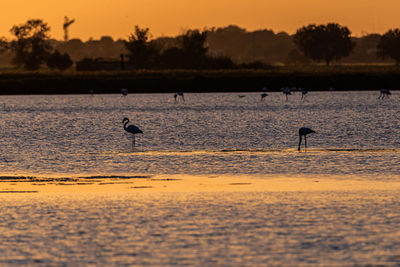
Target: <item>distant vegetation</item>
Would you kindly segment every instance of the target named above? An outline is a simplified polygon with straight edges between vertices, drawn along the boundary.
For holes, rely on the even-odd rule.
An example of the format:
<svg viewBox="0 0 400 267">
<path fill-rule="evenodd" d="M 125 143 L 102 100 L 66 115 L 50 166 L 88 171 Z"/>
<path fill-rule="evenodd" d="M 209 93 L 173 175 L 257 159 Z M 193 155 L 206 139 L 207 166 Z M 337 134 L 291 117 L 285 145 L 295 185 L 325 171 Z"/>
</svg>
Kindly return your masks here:
<svg viewBox="0 0 400 267">
<path fill-rule="evenodd" d="M 55 51 L 47 56 L 46 63 L 49 69 L 54 70 L 56 69 L 61 70 L 65 70 L 69 68 L 73 65 L 73 63 L 70 57 L 67 53 L 62 54 L 57 50 L 55 50 Z"/>
<path fill-rule="evenodd" d="M 63 27 L 65 35 L 63 41 L 50 39 L 50 27 L 41 20 L 30 20 L 23 24 L 12 27 L 11 32 L 14 37 L 11 41 L 0 37 L 0 63 L 3 67 L 12 65 L 29 70 L 35 70 L 46 66 L 51 69 L 65 70 L 71 67 L 75 61 L 77 69 L 98 70 L 174 69 L 270 69 L 279 65 L 298 66 L 315 65 L 322 61 L 329 66 L 333 63 L 348 64 L 390 64 L 393 60 L 400 66 L 400 29 L 390 30 L 382 36 L 378 34 L 370 34 L 360 37 L 350 37 L 350 31 L 347 27 L 332 23 L 325 25 L 311 25 L 300 27 L 294 36 L 283 32 L 276 33 L 271 30 L 261 30 L 249 32 L 242 28 L 232 25 L 221 28 L 212 28 L 203 30 L 191 29 L 176 37 L 162 37 L 153 39 L 149 29 L 136 26 L 131 34 L 124 40 L 114 40 L 110 37 L 104 36 L 99 40 L 90 39 L 84 42 L 79 39 L 68 39 L 68 28 L 74 21 L 65 17 Z"/>
<path fill-rule="evenodd" d="M 332 23 L 325 25 L 318 25 L 312 24 L 298 29 L 294 37 L 294 42 L 302 53 L 308 58 L 318 61 L 325 61 L 328 67 L 332 61 L 338 61 L 342 58 L 348 56 L 356 44 L 351 39 L 349 28 Z"/>
<path fill-rule="evenodd" d="M 399 66 L 400 64 L 400 30 L 398 29 L 393 29 L 395 30 L 390 30 L 383 35 L 380 40 L 377 47 L 379 56 L 384 59 L 384 58 L 388 57 L 396 61 L 396 65 Z"/>
<path fill-rule="evenodd" d="M 378 90 L 384 88 L 398 91 L 400 82 L 400 68 L 393 66 L 332 66 L 328 68 L 319 66 L 285 66 L 268 70 L 247 70 L 243 69 L 229 70 L 135 70 L 113 71 L 57 72 L 44 70 L 32 72 L 28 71 L 6 71 L 0 72 L 0 94 L 82 94 L 115 93 L 120 94 L 122 88 L 127 88 L 130 93 L 174 93 L 178 91 L 191 92 L 261 92 L 261 88 L 267 87 L 269 91 L 279 91 L 283 88 L 290 87 L 304 88 L 309 91 L 316 90 L 329 90 L 332 86 L 336 90 Z"/>
<path fill-rule="evenodd" d="M 22 66 L 28 70 L 34 70 L 39 69 L 46 59 L 50 52 L 51 48 L 49 40 L 49 34 L 50 28 L 46 23 L 41 20 L 37 19 L 38 20 L 28 20 L 25 24 L 17 25 L 13 26 L 10 32 L 15 36 L 15 40 L 13 40 L 10 44 L 11 51 L 13 52 L 13 57 L 11 63 L 17 66 Z"/>
</svg>

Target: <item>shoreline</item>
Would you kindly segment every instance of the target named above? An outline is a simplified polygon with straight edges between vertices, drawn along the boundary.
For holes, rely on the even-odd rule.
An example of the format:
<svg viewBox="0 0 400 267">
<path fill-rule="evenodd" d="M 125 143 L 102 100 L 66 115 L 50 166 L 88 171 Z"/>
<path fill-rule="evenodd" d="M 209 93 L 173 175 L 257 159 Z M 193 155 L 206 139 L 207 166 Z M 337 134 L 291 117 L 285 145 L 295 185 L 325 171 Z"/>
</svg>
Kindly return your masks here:
<svg viewBox="0 0 400 267">
<path fill-rule="evenodd" d="M 311 91 L 325 91 L 332 87 L 336 90 L 378 90 L 382 88 L 387 88 L 391 90 L 397 90 L 400 83 L 400 68 L 388 66 L 343 66 L 330 68 L 318 67 L 309 67 L 299 68 L 279 67 L 268 70 L 146 70 L 109 72 L 105 71 L 83 72 L 61 72 L 39 71 L 34 72 L 20 71 L 6 71 L 0 72 L 0 94 L 5 95 L 58 94 L 89 94 L 90 89 L 96 94 L 106 94 L 121 93 L 121 88 L 127 88 L 130 93 L 175 93 L 179 91 L 200 93 L 205 92 L 260 92 L 263 87 L 267 87 L 269 91 L 279 91 L 284 87 L 301 87 Z"/>
</svg>

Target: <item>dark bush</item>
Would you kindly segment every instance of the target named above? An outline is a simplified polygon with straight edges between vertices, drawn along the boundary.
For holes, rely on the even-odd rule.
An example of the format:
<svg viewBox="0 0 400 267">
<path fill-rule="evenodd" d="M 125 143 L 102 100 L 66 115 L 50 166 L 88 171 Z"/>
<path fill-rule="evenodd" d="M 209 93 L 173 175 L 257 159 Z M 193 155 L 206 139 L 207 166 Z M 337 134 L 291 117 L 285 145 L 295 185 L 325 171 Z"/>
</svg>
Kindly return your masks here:
<svg viewBox="0 0 400 267">
<path fill-rule="evenodd" d="M 264 70 L 268 69 L 272 69 L 274 67 L 272 66 L 259 61 L 253 61 L 255 62 L 243 63 L 238 65 L 238 68 L 243 69 L 264 69 Z"/>
<path fill-rule="evenodd" d="M 57 69 L 61 70 L 65 70 L 71 67 L 73 63 L 70 57 L 67 53 L 62 54 L 57 50 L 56 50 L 51 54 L 49 55 L 46 62 L 48 67 L 52 70 Z"/>
</svg>

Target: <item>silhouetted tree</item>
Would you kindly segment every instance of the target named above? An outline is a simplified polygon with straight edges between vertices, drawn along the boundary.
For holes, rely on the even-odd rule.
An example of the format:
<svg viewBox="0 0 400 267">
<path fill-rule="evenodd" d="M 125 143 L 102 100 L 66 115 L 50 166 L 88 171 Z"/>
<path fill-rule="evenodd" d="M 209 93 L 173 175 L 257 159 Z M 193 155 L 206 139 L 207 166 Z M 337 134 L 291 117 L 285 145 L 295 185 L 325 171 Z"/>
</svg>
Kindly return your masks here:
<svg viewBox="0 0 400 267">
<path fill-rule="evenodd" d="M 26 69 L 31 70 L 35 70 L 40 68 L 40 67 L 47 57 L 51 48 L 49 41 L 49 34 L 50 28 L 46 23 L 39 19 L 31 19 L 24 24 L 17 26 L 13 26 L 10 31 L 17 39 L 11 42 L 10 47 L 14 53 L 14 57 L 12 61 L 13 65 L 22 66 Z"/>
<path fill-rule="evenodd" d="M 159 53 L 155 46 L 152 42 L 148 41 L 150 37 L 149 28 L 142 29 L 135 25 L 135 34 L 129 34 L 128 41 L 124 41 L 126 48 L 129 52 L 128 58 L 131 64 L 138 68 L 149 67 L 153 65 L 157 59 Z"/>
<path fill-rule="evenodd" d="M 335 23 L 330 23 L 326 25 L 317 25 L 313 24 L 299 28 L 294 36 L 294 42 L 305 56 L 317 61 L 321 60 L 325 61 L 328 67 L 333 60 L 340 60 L 340 58 L 348 56 L 353 49 L 355 45 L 350 36 L 351 33 L 347 27 L 343 27 Z"/>
<path fill-rule="evenodd" d="M 207 37 L 207 31 L 200 32 L 200 31 L 196 29 L 194 30 L 189 30 L 184 34 L 178 37 L 179 46 L 182 50 L 184 66 L 189 67 L 193 67 L 195 68 L 202 67 L 207 60 L 206 54 L 208 49 L 205 45 Z"/>
<path fill-rule="evenodd" d="M 383 60 L 387 57 L 394 59 L 396 61 L 396 65 L 399 66 L 400 64 L 400 31 L 397 27 L 397 29 L 392 29 L 387 32 L 383 35 L 381 37 L 379 42 L 377 46 L 377 53 Z"/>
<path fill-rule="evenodd" d="M 209 68 L 208 64 L 213 64 L 212 61 L 216 64 L 217 60 L 213 60 L 207 56 L 208 49 L 205 45 L 207 35 L 207 31 L 201 32 L 198 30 L 188 30 L 183 34 L 177 37 L 177 41 L 176 46 L 170 47 L 163 51 L 160 57 L 160 61 L 161 67 L 166 68 L 196 68 L 194 69 L 203 68 Z M 222 63 L 222 60 L 218 61 Z"/>
<path fill-rule="evenodd" d="M 56 49 L 53 53 L 48 56 L 46 64 L 52 70 L 54 69 L 65 70 L 71 67 L 73 63 L 70 57 L 67 53 L 62 54 L 57 50 Z"/>
<path fill-rule="evenodd" d="M 205 43 L 207 38 L 207 31 L 200 32 L 200 31 L 196 29 L 194 30 L 189 30 L 184 34 L 178 37 L 179 42 L 181 47 L 185 53 L 192 55 L 194 57 L 201 57 L 205 56 L 209 48 L 205 47 Z"/>
</svg>

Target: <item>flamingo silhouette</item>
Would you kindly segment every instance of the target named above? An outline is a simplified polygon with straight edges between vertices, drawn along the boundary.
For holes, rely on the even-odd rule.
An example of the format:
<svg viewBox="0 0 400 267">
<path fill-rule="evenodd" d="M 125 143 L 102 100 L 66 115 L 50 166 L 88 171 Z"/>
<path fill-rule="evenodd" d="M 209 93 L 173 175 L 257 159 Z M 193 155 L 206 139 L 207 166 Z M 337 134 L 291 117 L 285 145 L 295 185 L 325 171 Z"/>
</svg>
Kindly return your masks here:
<svg viewBox="0 0 400 267">
<path fill-rule="evenodd" d="M 286 101 L 288 101 L 288 95 L 292 95 L 291 94 L 290 88 L 283 88 L 281 89 L 286 96 Z"/>
<path fill-rule="evenodd" d="M 307 141 L 306 136 L 309 134 L 314 133 L 316 132 L 311 129 L 306 127 L 301 127 L 299 130 L 299 138 L 298 151 L 300 151 L 301 144 L 302 140 L 302 136 L 304 136 L 305 142 L 305 151 L 307 147 Z"/>
<path fill-rule="evenodd" d="M 388 99 L 391 94 L 391 92 L 387 89 L 380 89 L 380 94 L 378 98 L 379 99 L 384 99 L 385 97 L 385 95 Z"/>
<path fill-rule="evenodd" d="M 265 97 L 269 95 L 265 93 L 262 93 L 261 96 L 261 101 L 265 100 Z"/>
<path fill-rule="evenodd" d="M 122 88 L 121 91 L 121 92 L 123 96 L 127 96 L 128 94 L 128 90 L 126 88 Z"/>
<path fill-rule="evenodd" d="M 184 93 L 181 91 L 180 91 L 176 94 L 182 97 L 180 98 L 184 101 L 185 101 L 184 97 Z"/>
<path fill-rule="evenodd" d="M 135 134 L 143 134 L 142 130 L 141 130 L 136 126 L 132 124 L 128 126 L 126 125 L 129 123 L 129 119 L 125 117 L 122 122 L 124 125 L 124 130 L 132 134 L 132 149 L 134 149 L 135 145 Z"/>
<path fill-rule="evenodd" d="M 308 92 L 308 91 L 302 88 L 301 89 L 301 94 L 302 92 L 301 100 L 303 100 L 303 99 Z"/>
</svg>

